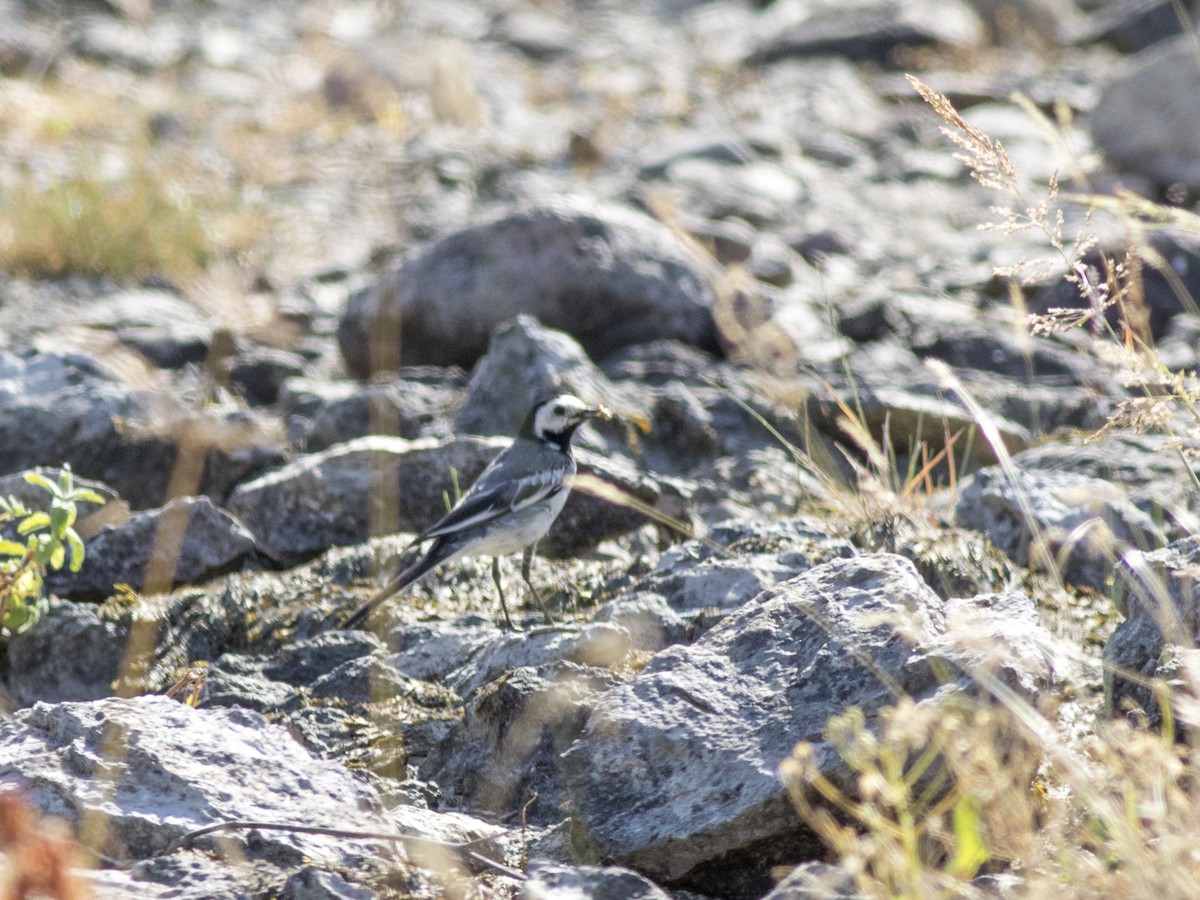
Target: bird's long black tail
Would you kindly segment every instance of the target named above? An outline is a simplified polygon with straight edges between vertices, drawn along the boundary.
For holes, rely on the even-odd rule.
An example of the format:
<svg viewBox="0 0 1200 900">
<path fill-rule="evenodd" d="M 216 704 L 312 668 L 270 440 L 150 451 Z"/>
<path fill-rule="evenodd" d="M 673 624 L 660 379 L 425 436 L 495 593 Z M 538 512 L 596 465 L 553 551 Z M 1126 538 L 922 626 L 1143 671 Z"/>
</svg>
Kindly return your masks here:
<svg viewBox="0 0 1200 900">
<path fill-rule="evenodd" d="M 348 630 L 363 627 L 373 610 L 385 601 L 417 581 L 441 563 L 447 557 L 438 551 L 442 550 L 440 542 L 435 544 L 425 556 L 411 566 L 390 578 L 383 588 L 378 592 L 348 619 L 341 627 Z"/>
</svg>

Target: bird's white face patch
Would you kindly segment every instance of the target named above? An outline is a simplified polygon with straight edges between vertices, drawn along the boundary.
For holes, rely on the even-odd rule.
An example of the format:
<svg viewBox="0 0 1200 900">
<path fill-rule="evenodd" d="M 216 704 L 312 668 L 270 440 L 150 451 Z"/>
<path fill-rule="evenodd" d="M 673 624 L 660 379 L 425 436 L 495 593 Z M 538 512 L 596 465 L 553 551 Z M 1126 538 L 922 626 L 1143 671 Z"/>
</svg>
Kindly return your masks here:
<svg viewBox="0 0 1200 900">
<path fill-rule="evenodd" d="M 534 422 L 534 432 L 540 439 L 549 435 L 560 434 L 577 424 L 594 411 L 589 406 L 573 395 L 563 394 L 541 405 L 536 412 Z"/>
</svg>

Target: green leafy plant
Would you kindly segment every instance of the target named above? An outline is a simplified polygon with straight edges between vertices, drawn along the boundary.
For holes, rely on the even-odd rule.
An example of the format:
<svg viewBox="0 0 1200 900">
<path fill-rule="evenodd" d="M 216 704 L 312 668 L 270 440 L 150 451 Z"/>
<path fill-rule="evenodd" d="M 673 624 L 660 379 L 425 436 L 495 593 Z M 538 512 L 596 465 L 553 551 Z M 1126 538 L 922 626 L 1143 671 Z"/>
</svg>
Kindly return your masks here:
<svg viewBox="0 0 1200 900">
<path fill-rule="evenodd" d="M 19 539 L 0 539 L 0 636 L 7 637 L 27 631 L 38 619 L 47 605 L 42 593 L 44 576 L 48 569 L 59 569 L 68 564 L 71 571 L 78 571 L 84 561 L 85 551 L 83 541 L 74 528 L 80 502 L 103 504 L 103 498 L 93 490 L 76 486 L 69 466 L 65 466 L 56 483 L 38 472 L 29 472 L 24 475 L 25 482 L 43 489 L 50 495 L 49 510 L 33 512 L 13 497 L 0 497 L 0 527 L 16 522 L 15 532 Z"/>
</svg>

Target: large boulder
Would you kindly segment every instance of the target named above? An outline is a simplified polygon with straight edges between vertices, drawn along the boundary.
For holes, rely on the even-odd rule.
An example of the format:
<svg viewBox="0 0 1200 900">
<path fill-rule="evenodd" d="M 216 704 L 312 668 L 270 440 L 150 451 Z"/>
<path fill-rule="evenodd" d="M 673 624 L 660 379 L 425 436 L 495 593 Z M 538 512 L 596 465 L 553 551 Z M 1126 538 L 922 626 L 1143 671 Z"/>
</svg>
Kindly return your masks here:
<svg viewBox="0 0 1200 900">
<path fill-rule="evenodd" d="M 762 593 L 692 644 L 660 651 L 639 675 L 596 699 L 584 732 L 565 757 L 579 850 L 586 856 L 632 867 L 657 881 L 732 897 L 758 897 L 770 887 L 770 867 L 816 856 L 820 843 L 792 810 L 777 768 L 799 740 L 811 741 L 825 775 L 851 786 L 843 762 L 822 736 L 827 720 L 853 706 L 863 710 L 869 726 L 878 712 L 905 694 L 922 703 L 956 686 L 974 691 L 973 673 L 987 670 L 1024 696 L 1031 696 L 1051 678 L 1052 642 L 1026 596 L 1006 595 L 950 604 L 938 597 L 904 558 L 884 554 L 831 561 Z M 986 634 L 985 650 L 971 642 Z"/>
<path fill-rule="evenodd" d="M 459 230 L 408 254 L 397 271 L 350 297 L 338 328 L 338 340 L 348 369 L 360 378 L 404 364 L 472 365 L 486 348 L 495 326 L 524 312 L 573 335 L 594 358 L 627 345 L 670 337 L 711 350 L 717 346 L 713 316 L 715 265 L 665 225 L 631 208 L 575 198 L 521 207 L 498 218 Z"/>
<path fill-rule="evenodd" d="M 21 786 L 36 808 L 75 821 L 105 822 L 97 849 L 116 859 L 135 860 L 171 853 L 185 833 L 225 819 L 253 819 L 301 825 L 326 824 L 336 827 L 381 830 L 387 826 L 374 791 L 345 768 L 313 758 L 281 728 L 246 710 L 197 710 L 163 697 L 145 696 L 128 700 L 110 699 L 81 703 L 37 704 L 0 724 L 0 771 L 5 782 Z M 316 835 L 264 832 L 254 841 L 232 838 L 248 855 L 301 855 L 330 864 L 377 852 L 369 845 Z"/>
<path fill-rule="evenodd" d="M 1115 168 L 1143 175 L 1162 185 L 1180 184 L 1194 191 L 1200 188 L 1200 136 L 1193 125 L 1200 116 L 1200 61 L 1197 57 L 1192 35 L 1182 35 L 1150 47 L 1129 60 L 1108 83 L 1089 118 L 1093 140 Z"/>
</svg>

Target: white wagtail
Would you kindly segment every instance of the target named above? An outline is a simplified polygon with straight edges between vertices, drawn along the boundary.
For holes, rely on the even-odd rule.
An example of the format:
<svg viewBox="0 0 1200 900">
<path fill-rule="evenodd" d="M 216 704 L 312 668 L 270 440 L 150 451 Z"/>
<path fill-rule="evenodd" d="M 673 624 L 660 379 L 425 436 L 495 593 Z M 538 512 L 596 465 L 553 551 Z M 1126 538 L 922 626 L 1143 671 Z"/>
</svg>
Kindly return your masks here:
<svg viewBox="0 0 1200 900">
<path fill-rule="evenodd" d="M 465 495 L 442 519 L 415 539 L 410 548 L 432 539 L 432 545 L 421 559 L 391 578 L 386 585 L 342 626 L 351 629 L 362 625 L 377 606 L 443 563 L 465 557 L 493 556 L 492 576 L 497 589 L 506 628 L 513 627 L 505 602 L 500 577 L 499 557 L 523 550 L 522 577 L 541 606 L 548 622 L 552 619 L 530 578 L 530 568 L 536 544 L 545 535 L 565 504 L 577 468 L 570 446 L 576 429 L 589 418 L 607 415 L 567 393 L 539 402 L 532 408 L 513 443 L 489 464 Z"/>
</svg>

